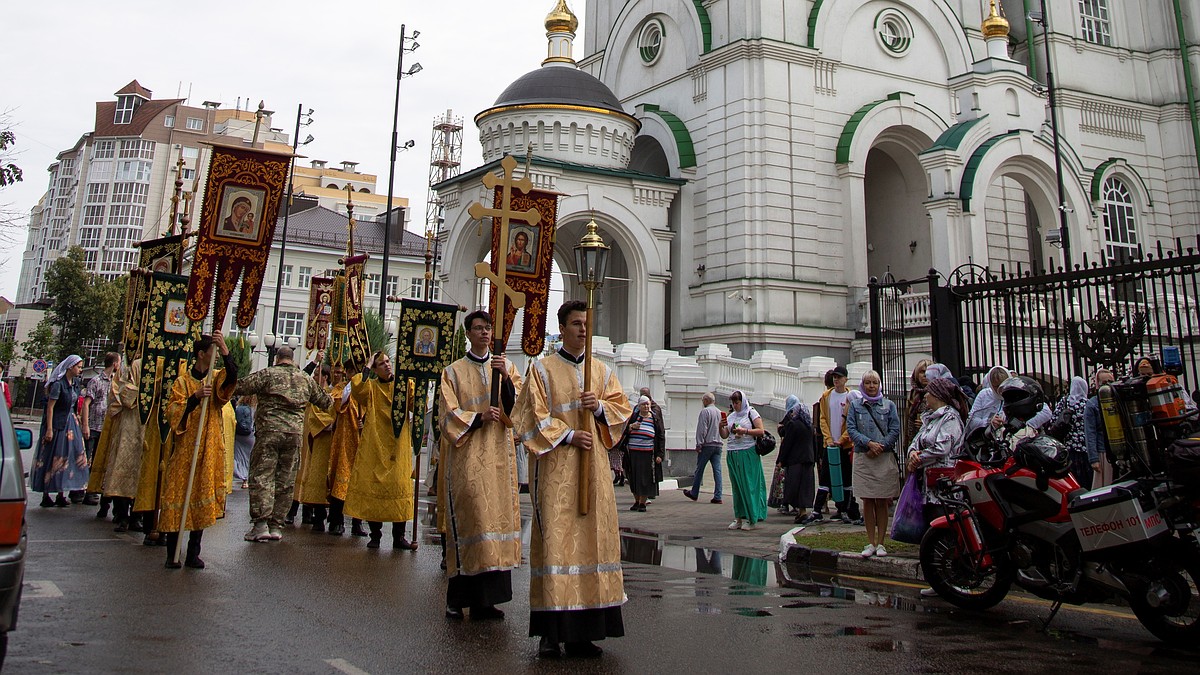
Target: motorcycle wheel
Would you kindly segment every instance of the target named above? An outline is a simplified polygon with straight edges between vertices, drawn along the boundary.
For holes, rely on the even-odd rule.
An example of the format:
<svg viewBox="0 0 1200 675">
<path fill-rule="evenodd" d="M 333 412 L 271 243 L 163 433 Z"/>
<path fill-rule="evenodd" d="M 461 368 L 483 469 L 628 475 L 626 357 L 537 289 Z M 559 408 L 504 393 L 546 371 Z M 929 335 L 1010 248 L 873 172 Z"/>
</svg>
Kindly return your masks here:
<svg viewBox="0 0 1200 675">
<path fill-rule="evenodd" d="M 1182 544 L 1173 547 L 1152 559 L 1141 572 L 1141 576 L 1149 578 L 1149 586 L 1132 592 L 1129 603 L 1138 619 L 1150 632 L 1163 641 L 1177 645 L 1194 648 L 1200 640 L 1200 553 L 1190 546 Z M 1151 604 L 1152 595 L 1156 600 L 1156 606 Z"/>
<path fill-rule="evenodd" d="M 1014 577 L 1012 569 L 1003 553 L 993 553 L 993 568 L 987 572 L 980 572 L 972 568 L 963 557 L 959 549 L 956 534 L 950 529 L 929 529 L 921 541 L 920 556 L 921 567 L 925 579 L 940 597 L 961 608 L 971 610 L 984 610 L 994 606 L 1004 599 L 1011 587 Z"/>
</svg>

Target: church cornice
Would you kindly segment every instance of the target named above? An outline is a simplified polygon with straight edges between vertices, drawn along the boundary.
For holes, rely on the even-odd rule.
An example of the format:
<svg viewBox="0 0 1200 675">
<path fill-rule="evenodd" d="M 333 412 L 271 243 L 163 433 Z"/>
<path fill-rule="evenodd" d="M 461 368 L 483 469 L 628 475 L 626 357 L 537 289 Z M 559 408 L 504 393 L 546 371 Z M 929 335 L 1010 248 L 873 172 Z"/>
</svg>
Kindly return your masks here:
<svg viewBox="0 0 1200 675">
<path fill-rule="evenodd" d="M 818 60 L 819 52 L 805 47 L 786 42 L 760 38 L 744 39 L 733 42 L 705 55 L 701 59 L 701 64 L 708 69 L 727 65 L 745 59 L 762 60 L 769 59 L 811 66 Z"/>
</svg>

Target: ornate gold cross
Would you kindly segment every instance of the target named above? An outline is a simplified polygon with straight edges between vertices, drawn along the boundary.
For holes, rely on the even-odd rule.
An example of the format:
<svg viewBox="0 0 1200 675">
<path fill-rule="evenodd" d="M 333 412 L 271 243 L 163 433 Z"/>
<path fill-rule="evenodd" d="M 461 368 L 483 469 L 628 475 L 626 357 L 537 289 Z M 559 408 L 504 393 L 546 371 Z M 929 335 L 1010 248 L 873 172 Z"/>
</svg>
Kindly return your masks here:
<svg viewBox="0 0 1200 675">
<path fill-rule="evenodd" d="M 504 157 L 500 164 L 504 172 L 503 180 L 490 172 L 481 179 L 485 187 L 493 194 L 496 186 L 502 186 L 500 209 L 490 208 L 478 202 L 471 205 L 468 210 L 470 216 L 477 220 L 487 217 L 499 220 L 499 245 L 496 249 L 496 273 L 492 273 L 490 265 L 481 261 L 474 266 L 477 278 L 489 280 L 497 289 L 497 315 L 494 319 L 497 326 L 496 336 L 504 336 L 504 301 L 506 297 L 517 309 L 524 307 L 526 296 L 513 290 L 507 283 L 507 262 L 504 248 L 508 244 L 510 222 L 515 219 L 536 227 L 542 218 L 535 208 L 522 212 L 512 210 L 512 193 L 513 187 L 525 193 L 532 191 L 532 183 L 527 173 L 521 180 L 515 180 L 513 174 L 518 165 L 517 160 L 510 155 Z"/>
</svg>

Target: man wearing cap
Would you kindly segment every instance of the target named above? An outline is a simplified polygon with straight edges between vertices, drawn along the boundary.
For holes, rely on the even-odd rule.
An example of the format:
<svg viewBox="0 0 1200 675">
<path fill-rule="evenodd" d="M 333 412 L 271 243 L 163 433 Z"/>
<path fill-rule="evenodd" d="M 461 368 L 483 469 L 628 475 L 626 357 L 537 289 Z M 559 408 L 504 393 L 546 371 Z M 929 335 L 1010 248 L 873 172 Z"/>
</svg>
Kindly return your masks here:
<svg viewBox="0 0 1200 675">
<path fill-rule="evenodd" d="M 296 458 L 302 443 L 306 406 L 310 404 L 322 410 L 332 409 L 333 401 L 323 387 L 294 364 L 292 348 L 282 347 L 276 353 L 275 365 L 252 374 L 238 382 L 237 395 L 256 395 L 258 402 L 255 418 L 255 443 L 251 453 L 249 473 L 250 515 L 254 524 L 244 537 L 245 541 L 264 542 L 281 540 L 284 521 L 292 502 L 295 480 Z"/>
<path fill-rule="evenodd" d="M 847 524 L 860 519 L 860 512 L 852 491 L 852 453 L 853 443 L 850 438 L 845 423 L 846 410 L 851 393 L 847 386 L 848 372 L 844 366 L 838 366 L 833 369 L 833 388 L 826 391 L 820 398 L 820 424 L 827 455 L 827 463 L 830 468 L 831 479 L 829 484 L 822 487 L 831 488 L 839 513 L 834 516 Z M 840 462 L 840 480 L 836 467 Z M 841 499 L 836 498 L 841 491 Z"/>
</svg>

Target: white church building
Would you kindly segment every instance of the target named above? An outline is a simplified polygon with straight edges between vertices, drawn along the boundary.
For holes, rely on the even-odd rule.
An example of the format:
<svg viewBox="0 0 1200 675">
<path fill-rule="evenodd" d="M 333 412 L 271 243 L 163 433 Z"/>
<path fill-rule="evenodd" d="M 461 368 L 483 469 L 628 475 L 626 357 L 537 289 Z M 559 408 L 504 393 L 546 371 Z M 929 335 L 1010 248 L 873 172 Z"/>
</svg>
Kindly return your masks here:
<svg viewBox="0 0 1200 675">
<path fill-rule="evenodd" d="M 1116 260 L 1132 249 L 1198 233 L 1200 135 L 1193 75 L 1199 53 L 1194 47 L 1181 59 L 1181 46 L 1200 39 L 1200 16 L 1183 0 L 1048 0 L 1044 19 L 1035 0 L 587 0 L 582 50 L 575 44 L 578 19 L 561 0 L 546 20 L 548 59 L 499 93 L 494 105 L 476 116 L 486 164 L 437 186 L 445 211 L 443 282 L 451 297 L 477 297 L 473 267 L 489 250 L 466 209 L 486 196 L 478 178 L 507 154 L 532 157 L 530 173 L 536 187 L 561 193 L 557 259 L 569 296 L 580 296 L 571 249 L 593 217 L 613 249 L 608 281 L 599 295 L 597 334 L 622 342 L 688 353 L 717 342 L 741 360 L 760 350 L 777 350 L 794 360 L 816 356 L 846 361 L 861 323 L 860 302 L 870 277 L 917 278 L 934 268 L 944 275 L 968 262 L 996 269 L 1063 264 L 1065 241 L 1071 262 Z M 1066 232 L 1060 232 L 1060 201 L 1046 84 L 1047 51 L 1055 82 Z"/>
</svg>

